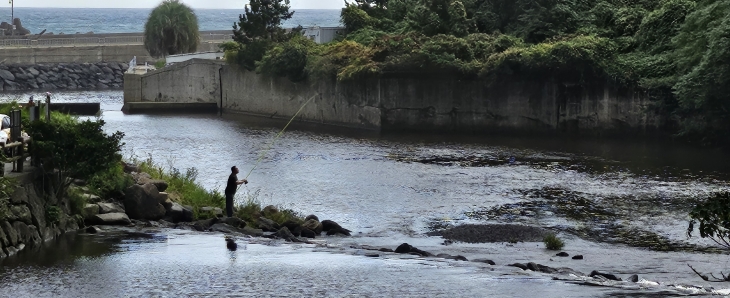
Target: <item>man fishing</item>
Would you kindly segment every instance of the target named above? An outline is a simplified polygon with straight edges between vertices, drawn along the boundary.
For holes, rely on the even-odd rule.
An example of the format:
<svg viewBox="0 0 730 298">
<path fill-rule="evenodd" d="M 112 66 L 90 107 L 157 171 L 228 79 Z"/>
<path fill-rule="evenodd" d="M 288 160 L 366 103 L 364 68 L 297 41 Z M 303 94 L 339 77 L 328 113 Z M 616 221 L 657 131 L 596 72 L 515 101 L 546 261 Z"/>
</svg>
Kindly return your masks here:
<svg viewBox="0 0 730 298">
<path fill-rule="evenodd" d="M 237 185 L 246 184 L 249 182 L 246 179 L 238 180 L 237 175 L 239 172 L 238 168 L 234 165 L 231 169 L 231 173 L 228 179 L 227 186 L 225 190 L 226 202 L 226 213 L 228 217 L 232 217 L 233 213 L 233 199 L 237 189 Z"/>
</svg>

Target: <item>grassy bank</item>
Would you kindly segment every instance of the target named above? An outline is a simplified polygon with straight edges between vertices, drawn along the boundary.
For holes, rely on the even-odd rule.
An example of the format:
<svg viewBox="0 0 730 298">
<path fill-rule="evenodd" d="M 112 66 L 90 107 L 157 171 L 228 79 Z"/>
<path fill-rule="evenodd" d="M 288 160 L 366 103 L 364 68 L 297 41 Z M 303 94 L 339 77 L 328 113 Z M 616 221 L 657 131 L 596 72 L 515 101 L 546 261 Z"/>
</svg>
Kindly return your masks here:
<svg viewBox="0 0 730 298">
<path fill-rule="evenodd" d="M 133 163 L 138 164 L 141 171 L 147 173 L 154 179 L 164 180 L 168 183 L 168 187 L 166 191 L 172 201 L 184 206 L 188 206 L 192 207 L 195 219 L 204 219 L 214 217 L 212 213 L 202 211 L 202 207 L 217 207 L 225 210 L 225 196 L 217 190 L 207 190 L 196 181 L 199 173 L 196 167 L 186 169 L 184 172 L 173 166 L 164 167 L 149 157 L 142 161 L 134 160 Z M 236 209 L 235 216 L 246 222 L 248 226 L 257 227 L 258 218 L 262 216 L 266 217 L 280 224 L 290 220 L 303 222 L 303 217 L 298 213 L 292 210 L 277 207 L 278 212 L 274 212 L 264 211 L 265 208 L 258 199 L 258 191 L 245 198 L 244 203 L 237 204 Z"/>
</svg>

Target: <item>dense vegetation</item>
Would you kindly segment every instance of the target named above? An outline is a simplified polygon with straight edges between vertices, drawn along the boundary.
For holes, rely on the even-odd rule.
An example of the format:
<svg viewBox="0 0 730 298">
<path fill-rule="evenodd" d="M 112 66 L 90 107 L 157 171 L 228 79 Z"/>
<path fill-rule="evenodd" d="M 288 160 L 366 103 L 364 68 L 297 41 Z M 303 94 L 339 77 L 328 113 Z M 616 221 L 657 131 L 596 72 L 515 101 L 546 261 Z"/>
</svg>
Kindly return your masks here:
<svg viewBox="0 0 730 298">
<path fill-rule="evenodd" d="M 170 55 L 195 52 L 197 48 L 200 38 L 197 17 L 191 8 L 177 0 L 165 0 L 152 10 L 145 24 L 144 33 L 144 43 L 145 47 L 152 57 L 164 57 Z"/>
<path fill-rule="evenodd" d="M 252 0 L 251 7 L 235 27 L 236 41 L 225 45 L 228 59 L 249 69 L 274 76 L 285 76 L 294 81 L 327 78 L 345 80 L 394 72 L 417 73 L 429 72 L 495 80 L 509 76 L 531 76 L 581 83 L 599 80 L 606 80 L 645 91 L 655 102 L 653 110 L 669 117 L 678 125 L 677 134 L 707 143 L 730 143 L 730 106 L 727 95 L 730 87 L 730 2 L 703 0 L 360 0 L 346 4 L 340 15 L 347 33 L 335 42 L 320 46 L 297 34 L 287 35 L 276 29 L 281 20 L 289 18 L 288 1 L 274 0 Z M 240 34 L 242 28 L 257 28 L 256 33 L 245 37 Z"/>
</svg>

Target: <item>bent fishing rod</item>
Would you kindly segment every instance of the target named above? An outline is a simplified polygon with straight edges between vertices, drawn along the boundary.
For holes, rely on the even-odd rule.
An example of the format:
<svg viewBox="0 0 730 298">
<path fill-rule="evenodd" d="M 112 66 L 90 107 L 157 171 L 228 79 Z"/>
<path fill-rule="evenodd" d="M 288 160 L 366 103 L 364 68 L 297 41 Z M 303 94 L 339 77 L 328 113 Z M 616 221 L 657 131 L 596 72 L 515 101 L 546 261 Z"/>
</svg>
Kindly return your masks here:
<svg viewBox="0 0 730 298">
<path fill-rule="evenodd" d="M 276 141 L 284 132 L 293 121 L 303 109 L 307 104 L 319 95 L 319 92 L 308 99 L 291 118 L 278 134 L 270 141 L 266 149 L 260 153 L 258 158 L 252 168 L 244 178 L 246 180 L 263 159 L 268 152 L 273 146 Z M 238 186 L 237 191 L 238 191 L 243 184 Z"/>
</svg>

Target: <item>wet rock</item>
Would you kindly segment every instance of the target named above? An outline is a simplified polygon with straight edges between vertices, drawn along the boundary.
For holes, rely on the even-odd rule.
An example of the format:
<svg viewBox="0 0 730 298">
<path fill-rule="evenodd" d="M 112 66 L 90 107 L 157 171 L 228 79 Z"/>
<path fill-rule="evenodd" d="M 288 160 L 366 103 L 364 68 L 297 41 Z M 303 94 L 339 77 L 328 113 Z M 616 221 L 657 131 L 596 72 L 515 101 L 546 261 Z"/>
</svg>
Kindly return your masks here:
<svg viewBox="0 0 730 298">
<path fill-rule="evenodd" d="M 263 214 L 266 215 L 270 215 L 279 213 L 279 209 L 275 206 L 271 205 L 267 205 L 269 206 L 264 207 L 262 211 Z"/>
<path fill-rule="evenodd" d="M 106 214 L 98 214 L 90 218 L 90 223 L 100 225 L 128 225 L 132 223 L 129 217 L 124 213 L 108 213 Z"/>
<path fill-rule="evenodd" d="M 193 214 L 192 210 L 186 209 L 181 205 L 177 203 L 171 203 L 170 209 L 167 209 L 166 218 L 168 218 L 171 222 L 175 223 L 182 222 L 189 222 L 193 221 Z"/>
<path fill-rule="evenodd" d="M 225 233 L 242 233 L 241 230 L 225 223 L 216 223 L 209 227 L 210 232 L 211 231 Z"/>
<path fill-rule="evenodd" d="M 142 185 L 131 185 L 125 192 L 125 198 L 124 202 L 126 213 L 133 219 L 141 219 L 158 220 L 164 217 L 166 212 L 165 208 L 160 204 L 159 197 L 159 192 L 155 186 L 149 183 Z"/>
<path fill-rule="evenodd" d="M 527 265 L 519 263 L 516 263 L 507 265 L 508 266 L 517 267 L 523 270 L 528 270 L 528 269 Z"/>
<path fill-rule="evenodd" d="M 581 260 L 583 259 L 583 255 L 576 255 L 572 257 L 572 259 L 577 260 Z"/>
<path fill-rule="evenodd" d="M 407 243 L 403 243 L 396 248 L 395 253 L 400 253 L 404 254 L 405 253 L 409 253 L 416 254 L 422 256 L 433 256 L 432 254 L 414 247 Z"/>
<path fill-rule="evenodd" d="M 296 242 L 300 242 L 291 232 L 287 227 L 283 227 L 277 231 L 274 235 L 279 238 L 283 239 L 287 241 Z"/>
<path fill-rule="evenodd" d="M 565 252 L 561 252 L 557 254 L 556 255 L 556 256 L 563 257 L 568 257 L 569 255 L 569 254 Z"/>
<path fill-rule="evenodd" d="M 10 243 L 2 227 L 0 227 L 0 252 L 2 251 L 2 247 L 10 246 Z"/>
<path fill-rule="evenodd" d="M 219 220 L 220 223 L 224 223 L 237 228 L 241 228 L 246 226 L 246 223 L 242 220 L 236 217 L 225 217 Z"/>
<path fill-rule="evenodd" d="M 7 255 L 8 257 L 16 255 L 19 251 L 18 249 L 13 246 L 8 246 L 10 247 L 6 247 L 5 250 L 7 253 Z"/>
<path fill-rule="evenodd" d="M 363 256 L 370 257 L 379 257 L 380 255 L 376 253 L 368 253 Z"/>
<path fill-rule="evenodd" d="M 96 226 L 88 226 L 85 231 L 90 234 L 96 234 L 102 232 L 102 229 Z"/>
<path fill-rule="evenodd" d="M 439 254 L 435 256 L 437 257 L 446 259 L 450 259 L 460 261 L 467 261 L 469 260 L 465 257 L 460 255 L 454 256 L 447 254 Z"/>
<path fill-rule="evenodd" d="M 453 240 L 447 239 L 441 244 L 447 246 L 453 244 Z"/>
<path fill-rule="evenodd" d="M 475 259 L 471 261 L 475 262 L 484 263 L 491 265 L 495 265 L 497 264 L 493 261 L 488 259 Z"/>
<path fill-rule="evenodd" d="M 631 275 L 628 279 L 628 281 L 633 282 L 635 283 L 639 281 L 639 279 L 638 275 L 634 274 L 635 275 Z"/>
<path fill-rule="evenodd" d="M 594 277 L 599 276 L 605 278 L 609 280 L 618 281 L 622 281 L 621 279 L 616 276 L 612 274 L 604 273 L 603 273 L 595 270 L 590 273 L 589 277 Z"/>
<path fill-rule="evenodd" d="M 125 211 L 122 206 L 116 203 L 97 203 L 97 204 L 99 208 L 99 214 L 116 213 L 124 213 Z"/>
<path fill-rule="evenodd" d="M 351 231 L 347 229 L 342 228 L 339 224 L 331 220 L 325 220 L 321 222 L 322 224 L 322 230 L 328 233 L 327 234 L 327 235 L 331 235 L 342 234 L 347 236 L 351 236 Z"/>
<path fill-rule="evenodd" d="M 393 252 L 395 251 L 389 248 L 380 248 L 379 251 L 384 252 Z"/>
<path fill-rule="evenodd" d="M 264 217 L 260 217 L 258 220 L 258 225 L 263 231 L 268 232 L 275 232 L 279 230 L 280 226 L 272 220 L 269 219 Z"/>
<path fill-rule="evenodd" d="M 222 217 L 223 215 L 223 211 L 221 208 L 215 207 L 203 207 L 199 209 L 201 213 L 206 213 L 214 217 Z"/>
<path fill-rule="evenodd" d="M 256 237 L 260 237 L 264 235 L 264 234 L 263 230 L 259 229 L 256 229 L 246 226 L 241 231 L 243 234 L 252 236 Z"/>
<path fill-rule="evenodd" d="M 299 227 L 301 227 L 301 223 L 291 219 L 286 221 L 281 225 L 286 227 L 291 231 Z"/>
<path fill-rule="evenodd" d="M 312 231 L 317 235 L 321 234 L 323 227 L 321 223 L 315 219 L 311 218 L 307 220 L 302 224 L 302 227 Z"/>
<path fill-rule="evenodd" d="M 100 214 L 100 206 L 96 204 L 86 204 L 84 207 L 83 212 L 83 216 L 85 220 L 91 219 L 93 217 L 99 214 Z"/>
<path fill-rule="evenodd" d="M 316 233 L 308 228 L 302 227 L 301 230 L 301 234 L 300 232 L 301 237 L 311 238 L 315 238 L 316 237 Z"/>
<path fill-rule="evenodd" d="M 314 220 L 318 222 L 319 222 L 319 220 L 317 216 L 313 214 L 309 215 L 305 217 L 305 221 Z"/>
</svg>

